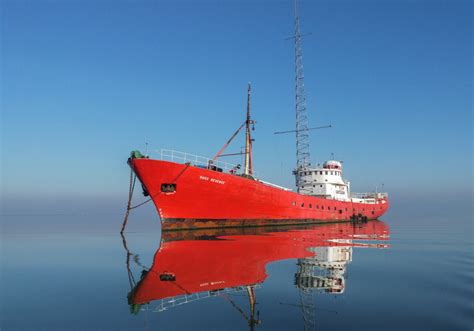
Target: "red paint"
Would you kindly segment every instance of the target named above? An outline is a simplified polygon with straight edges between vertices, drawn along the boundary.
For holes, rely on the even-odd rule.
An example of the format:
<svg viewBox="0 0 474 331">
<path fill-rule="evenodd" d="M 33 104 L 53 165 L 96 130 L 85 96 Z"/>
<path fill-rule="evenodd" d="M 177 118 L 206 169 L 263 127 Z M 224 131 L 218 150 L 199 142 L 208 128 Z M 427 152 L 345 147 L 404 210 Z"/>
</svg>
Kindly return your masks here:
<svg viewBox="0 0 474 331">
<path fill-rule="evenodd" d="M 281 220 L 281 224 L 294 223 L 295 220 L 308 221 L 349 221 L 352 215 L 360 214 L 370 219 L 376 219 L 385 213 L 390 205 L 388 199 L 378 199 L 376 204 L 366 204 L 326 199 L 283 190 L 262 183 L 258 181 L 231 174 L 219 172 L 179 163 L 142 158 L 140 159 L 130 159 L 130 164 L 152 198 L 154 203 L 163 222 L 163 228 L 167 229 L 167 220 L 214 220 L 214 224 L 226 225 L 225 220 L 248 220 L 248 225 L 254 220 Z M 176 183 L 176 193 L 161 193 L 161 187 L 162 183 Z"/>
<path fill-rule="evenodd" d="M 218 236 L 210 240 L 197 240 L 200 235 L 208 239 L 208 235 L 202 230 L 187 232 L 173 232 L 168 234 L 174 241 L 163 241 L 161 246 L 155 254 L 152 267 L 133 290 L 129 298 L 131 304 L 142 304 L 148 302 L 182 295 L 240 286 L 248 286 L 261 283 L 267 278 L 266 265 L 271 262 L 287 259 L 301 258 L 315 256 L 309 251 L 309 247 L 331 246 L 342 246 L 387 247 L 386 244 L 357 244 L 352 240 L 389 240 L 389 226 L 379 221 L 371 221 L 364 224 L 340 223 L 335 224 L 315 225 L 302 229 L 295 228 L 291 230 L 276 232 L 264 232 L 263 228 L 253 229 L 227 230 L 231 234 Z M 164 281 L 159 278 L 163 275 L 175 277 L 172 281 Z"/>
</svg>

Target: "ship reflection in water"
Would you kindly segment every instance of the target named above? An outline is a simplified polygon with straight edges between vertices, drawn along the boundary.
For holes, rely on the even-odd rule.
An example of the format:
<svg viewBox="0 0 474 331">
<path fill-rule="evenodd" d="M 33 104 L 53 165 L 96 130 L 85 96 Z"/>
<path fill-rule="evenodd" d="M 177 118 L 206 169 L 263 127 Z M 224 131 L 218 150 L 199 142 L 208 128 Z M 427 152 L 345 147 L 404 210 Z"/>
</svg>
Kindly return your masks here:
<svg viewBox="0 0 474 331">
<path fill-rule="evenodd" d="M 295 291 L 299 291 L 300 303 L 291 305 L 300 307 L 306 331 L 315 329 L 315 293 L 342 294 L 347 286 L 345 276 L 348 265 L 352 260 L 353 247 L 378 248 L 388 248 L 389 226 L 381 221 L 372 221 L 367 223 L 341 223 L 288 228 L 276 227 L 164 232 L 162 237 L 161 244 L 155 254 L 151 268 L 147 268 L 140 264 L 138 257 L 131 253 L 124 238 L 124 246 L 127 252 L 127 268 L 131 289 L 128 295 L 128 304 L 133 315 L 145 310 L 165 314 L 167 310 L 186 304 L 199 305 L 199 301 L 214 297 L 221 297 L 235 308 L 236 312 L 246 319 L 251 330 L 261 323 L 265 316 L 261 316 L 256 306 L 259 288 L 263 287 L 267 277 L 266 268 L 269 263 L 287 259 L 296 259 L 297 268 L 294 277 Z M 140 280 L 136 283 L 131 267 L 132 261 L 138 262 L 143 269 Z M 248 307 L 243 307 L 236 304 L 233 297 L 248 295 Z"/>
</svg>

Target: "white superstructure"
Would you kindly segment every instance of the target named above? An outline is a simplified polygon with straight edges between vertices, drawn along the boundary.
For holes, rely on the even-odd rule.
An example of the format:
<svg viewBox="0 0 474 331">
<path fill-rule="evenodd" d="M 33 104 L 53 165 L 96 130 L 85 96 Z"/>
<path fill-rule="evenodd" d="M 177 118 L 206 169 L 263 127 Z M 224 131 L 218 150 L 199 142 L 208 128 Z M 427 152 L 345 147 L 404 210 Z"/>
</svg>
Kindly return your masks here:
<svg viewBox="0 0 474 331">
<path fill-rule="evenodd" d="M 321 289 L 331 293 L 343 293 L 345 289 L 345 279 L 346 267 L 352 260 L 352 246 L 336 246 L 326 247 L 323 246 L 319 247 L 312 247 L 308 249 L 315 254 L 315 256 L 302 259 L 298 259 L 298 270 L 295 276 L 295 285 L 300 288 L 309 289 Z M 352 243 L 351 240 L 346 240 L 349 245 Z"/>
<path fill-rule="evenodd" d="M 346 201 L 350 200 L 350 182 L 344 180 L 342 172 L 342 163 L 334 160 L 329 160 L 324 163 L 322 167 L 302 167 L 293 173 L 296 175 L 296 184 L 299 189 L 299 193 L 332 199 Z"/>
</svg>

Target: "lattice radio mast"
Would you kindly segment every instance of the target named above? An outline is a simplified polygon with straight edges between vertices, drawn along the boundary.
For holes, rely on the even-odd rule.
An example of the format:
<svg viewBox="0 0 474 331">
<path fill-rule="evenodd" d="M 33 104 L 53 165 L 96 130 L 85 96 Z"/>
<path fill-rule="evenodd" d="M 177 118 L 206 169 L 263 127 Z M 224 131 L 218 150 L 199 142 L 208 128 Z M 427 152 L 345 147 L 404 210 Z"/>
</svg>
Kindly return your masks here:
<svg viewBox="0 0 474 331">
<path fill-rule="evenodd" d="M 307 110 L 305 89 L 304 82 L 304 75 L 302 53 L 301 40 L 300 21 L 298 11 L 298 5 L 297 0 L 294 1 L 295 16 L 295 31 L 294 35 L 295 47 L 295 93 L 296 127 L 296 141 L 297 171 L 310 165 L 309 139 Z"/>
</svg>

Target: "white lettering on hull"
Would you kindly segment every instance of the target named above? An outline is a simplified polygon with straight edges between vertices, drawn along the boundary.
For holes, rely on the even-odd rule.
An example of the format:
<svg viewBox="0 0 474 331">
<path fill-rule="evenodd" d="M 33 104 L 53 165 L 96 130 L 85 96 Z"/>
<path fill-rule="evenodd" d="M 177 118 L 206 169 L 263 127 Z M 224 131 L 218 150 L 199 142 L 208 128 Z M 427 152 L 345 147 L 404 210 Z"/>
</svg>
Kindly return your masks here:
<svg viewBox="0 0 474 331">
<path fill-rule="evenodd" d="M 225 184 L 225 181 L 219 180 L 220 179 L 210 178 L 206 176 L 202 176 L 202 175 L 198 178 L 201 180 L 207 181 L 218 184 L 223 185 Z"/>
</svg>

